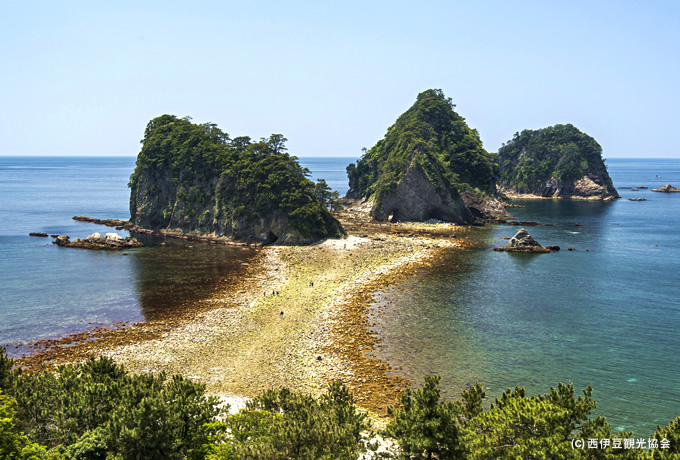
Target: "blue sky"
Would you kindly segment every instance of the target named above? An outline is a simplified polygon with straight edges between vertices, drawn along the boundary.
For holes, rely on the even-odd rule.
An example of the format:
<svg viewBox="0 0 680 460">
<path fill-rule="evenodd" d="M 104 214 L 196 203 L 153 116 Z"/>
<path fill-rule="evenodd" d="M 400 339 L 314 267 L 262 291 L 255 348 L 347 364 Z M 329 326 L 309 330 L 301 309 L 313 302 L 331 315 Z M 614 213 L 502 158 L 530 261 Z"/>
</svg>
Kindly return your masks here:
<svg viewBox="0 0 680 460">
<path fill-rule="evenodd" d="M 379 140 L 397 117 L 413 104 L 418 93 L 429 88 L 441 88 L 470 126 L 478 129 L 488 151 L 495 151 L 517 131 L 570 122 L 596 139 L 603 147 L 605 157 L 680 157 L 676 136 L 677 115 L 680 104 L 680 3 L 669 1 L 419 1 L 348 1 L 340 2 L 304 2 L 150 1 L 140 2 L 42 1 L 5 3 L 0 18 L 1 94 L 0 155 L 137 155 L 145 125 L 151 118 L 166 113 L 192 117 L 195 122 L 214 122 L 232 136 L 267 137 L 274 132 L 286 135 L 290 153 L 299 156 L 356 156 Z"/>
</svg>

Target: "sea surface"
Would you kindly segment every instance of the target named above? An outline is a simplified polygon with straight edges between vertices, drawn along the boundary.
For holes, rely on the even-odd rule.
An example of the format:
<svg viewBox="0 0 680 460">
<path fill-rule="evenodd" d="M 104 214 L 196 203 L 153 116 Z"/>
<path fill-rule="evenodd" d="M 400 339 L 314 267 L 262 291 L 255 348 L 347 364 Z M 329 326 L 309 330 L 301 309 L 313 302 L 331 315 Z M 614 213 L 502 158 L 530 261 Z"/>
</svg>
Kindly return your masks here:
<svg viewBox="0 0 680 460">
<path fill-rule="evenodd" d="M 519 220 L 539 222 L 544 225 L 525 228 L 542 245 L 559 245 L 563 250 L 549 254 L 521 254 L 490 251 L 486 248 L 504 246 L 503 236 L 513 236 L 521 227 L 498 224 L 472 230 L 481 249 L 448 252 L 434 267 L 421 270 L 418 275 L 382 292 L 374 308 L 378 331 L 384 337 L 384 354 L 393 366 L 403 366 L 403 373 L 418 383 L 427 375 L 440 374 L 445 396 L 455 398 L 463 388 L 480 381 L 492 400 L 508 388 L 524 385 L 529 395 L 547 392 L 559 382 L 573 382 L 577 393 L 590 384 L 594 389 L 593 398 L 598 401 L 597 413 L 605 416 L 616 430 L 632 430 L 636 435 L 649 436 L 658 425 L 664 426 L 680 414 L 680 336 L 680 194 L 653 193 L 650 189 L 669 183 L 680 186 L 680 160 L 610 159 L 607 167 L 616 187 L 649 186 L 638 191 L 618 189 L 622 198 L 614 202 L 594 202 L 567 200 L 514 200 L 527 208 L 507 210 Z M 627 198 L 647 198 L 639 203 Z"/>
<path fill-rule="evenodd" d="M 480 248 L 446 252 L 436 264 L 378 294 L 373 310 L 384 342 L 383 355 L 416 383 L 428 374 L 441 374 L 444 395 L 454 399 L 466 385 L 481 381 L 491 399 L 515 384 L 525 386 L 529 395 L 547 391 L 558 382 L 573 382 L 578 391 L 591 383 L 600 413 L 617 429 L 631 430 L 643 437 L 680 414 L 680 384 L 676 378 L 680 363 L 680 273 L 680 194 L 659 194 L 649 189 L 669 183 L 680 187 L 680 160 L 610 159 L 607 165 L 616 187 L 649 186 L 638 191 L 618 188 L 623 199 L 609 203 L 539 200 L 515 201 L 527 207 L 509 211 L 520 220 L 532 220 L 545 225 L 526 228 L 540 243 L 561 245 L 559 253 L 532 255 L 488 251 L 507 242 L 500 237 L 511 236 L 520 228 L 501 224 L 472 229 L 470 236 Z M 135 160 L 131 157 L 0 157 L 0 344 L 26 343 L 123 321 L 144 320 L 210 294 L 231 277 L 238 276 L 240 265 L 255 254 L 239 248 L 185 243 L 168 239 L 166 247 L 150 246 L 122 254 L 62 248 L 51 245 L 51 240 L 27 236 L 34 231 L 82 237 L 112 229 L 71 220 L 72 215 L 128 219 L 128 182 Z M 345 167 L 356 158 L 302 158 L 299 162 L 311 171 L 311 179 L 323 178 L 343 196 L 347 189 Z M 639 197 L 648 199 L 642 202 L 627 201 Z"/>
</svg>

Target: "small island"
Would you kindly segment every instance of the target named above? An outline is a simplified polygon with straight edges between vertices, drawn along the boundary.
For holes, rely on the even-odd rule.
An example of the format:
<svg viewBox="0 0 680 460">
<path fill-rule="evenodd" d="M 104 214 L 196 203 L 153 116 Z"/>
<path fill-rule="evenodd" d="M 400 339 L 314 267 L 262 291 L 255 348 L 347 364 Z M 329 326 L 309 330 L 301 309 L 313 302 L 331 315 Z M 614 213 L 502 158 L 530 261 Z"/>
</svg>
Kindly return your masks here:
<svg viewBox="0 0 680 460">
<path fill-rule="evenodd" d="M 315 184 L 307 178 L 309 172 L 301 167 L 296 158 L 286 152 L 286 138 L 279 133 L 255 142 L 246 136 L 231 138 L 213 123 L 193 124 L 188 117 L 178 118 L 172 115 L 164 115 L 151 120 L 147 125 L 135 169 L 130 180 L 130 222 L 140 228 L 175 235 L 188 233 L 226 237 L 259 244 L 307 244 L 329 237 L 339 237 L 345 233 L 341 225 L 329 212 L 331 193 L 324 181 Z"/>
<path fill-rule="evenodd" d="M 532 253 L 550 253 L 552 249 L 544 247 L 540 244 L 523 228 L 522 228 L 511 238 L 505 247 L 491 248 L 495 251 L 515 252 Z M 551 246 L 555 250 L 559 250 L 559 246 Z"/>
<path fill-rule="evenodd" d="M 602 148 L 594 139 L 570 124 L 563 125 L 560 124 L 537 130 L 525 130 L 517 134 L 499 149 L 500 180 L 498 188 L 509 197 L 535 198 L 562 198 L 611 201 L 620 198 L 609 175 L 602 156 Z"/>
<path fill-rule="evenodd" d="M 509 217 L 496 194 L 496 180 L 498 173 L 498 166 L 495 155 L 488 153 L 483 147 L 478 132 L 467 125 L 464 118 L 454 111 L 455 105 L 440 90 L 430 89 L 419 94 L 415 103 L 389 127 L 385 136 L 370 149 L 365 151 L 361 159 L 347 167 L 350 189 L 346 197 L 365 200 L 370 203 L 372 217 L 378 221 L 424 221 L 432 219 L 461 224 L 479 223 L 485 219 L 496 219 Z"/>
</svg>

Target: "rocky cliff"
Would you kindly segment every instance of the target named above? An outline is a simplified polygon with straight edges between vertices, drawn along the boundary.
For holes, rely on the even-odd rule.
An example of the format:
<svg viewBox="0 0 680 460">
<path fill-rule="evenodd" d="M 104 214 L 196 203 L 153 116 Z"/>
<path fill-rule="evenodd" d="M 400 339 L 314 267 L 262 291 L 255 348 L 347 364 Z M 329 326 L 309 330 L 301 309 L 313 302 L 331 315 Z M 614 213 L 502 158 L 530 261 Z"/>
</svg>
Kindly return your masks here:
<svg viewBox="0 0 680 460">
<path fill-rule="evenodd" d="M 397 119 L 387 131 L 385 137 L 363 155 L 357 163 L 347 167 L 350 188 L 347 198 L 362 198 L 370 201 L 372 206 L 371 214 L 376 220 L 407 221 L 422 221 L 432 218 L 458 223 L 473 223 L 485 218 L 495 218 L 508 217 L 504 208 L 496 196 L 496 180 L 498 169 L 495 156 L 485 151 L 476 130 L 469 128 L 462 117 L 455 112 L 450 98 L 446 98 L 440 90 L 428 90 L 418 95 L 414 105 Z"/>
<path fill-rule="evenodd" d="M 310 181 L 296 159 L 285 152 L 285 138 L 278 134 L 254 143 L 249 137 L 239 137 L 232 139 L 213 124 L 198 125 L 171 115 L 164 115 L 149 122 L 129 185 L 131 190 L 130 203 L 131 222 L 137 226 L 158 231 L 175 231 L 233 237 L 238 240 L 283 244 L 305 244 L 327 237 L 337 237 L 344 233 L 338 221 L 331 216 L 323 200 L 317 196 L 314 184 Z"/>
<path fill-rule="evenodd" d="M 499 149 L 500 180 L 499 187 L 501 192 L 507 194 L 523 194 L 549 198 L 562 198 L 604 200 L 611 200 L 619 198 L 602 157 L 602 148 L 594 139 L 568 123 L 537 130 L 524 130 L 521 134 L 516 133 L 512 140 Z"/>
</svg>

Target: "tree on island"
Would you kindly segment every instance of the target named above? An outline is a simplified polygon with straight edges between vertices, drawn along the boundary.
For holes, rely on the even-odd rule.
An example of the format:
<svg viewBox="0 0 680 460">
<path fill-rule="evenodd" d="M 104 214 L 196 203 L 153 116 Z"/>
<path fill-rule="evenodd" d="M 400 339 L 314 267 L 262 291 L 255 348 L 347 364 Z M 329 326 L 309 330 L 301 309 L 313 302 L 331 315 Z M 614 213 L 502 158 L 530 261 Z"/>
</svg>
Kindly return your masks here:
<svg viewBox="0 0 680 460">
<path fill-rule="evenodd" d="M 288 155 L 285 143 L 287 139 L 281 134 L 273 134 L 256 142 L 245 136 L 232 138 L 212 123 L 198 125 L 169 114 L 152 119 L 147 125 L 135 168 L 129 183 L 131 192 L 130 205 L 131 221 L 138 226 L 155 230 L 179 230 L 228 236 L 238 239 L 264 242 L 305 243 L 328 237 L 340 237 L 345 231 L 317 195 L 317 186 L 308 179 L 309 171 L 301 167 L 296 157 Z"/>
<path fill-rule="evenodd" d="M 462 116 L 455 111 L 451 98 L 446 97 L 440 89 L 430 89 L 419 94 L 415 103 L 388 128 L 385 136 L 363 154 L 357 162 L 347 167 L 350 189 L 347 196 L 351 198 L 363 198 L 373 201 L 372 216 L 378 220 L 386 220 L 391 214 L 394 220 L 426 220 L 432 217 L 452 222 L 469 223 L 487 212 L 471 212 L 466 208 L 473 205 L 466 195 L 474 195 L 482 199 L 491 200 L 495 199 L 498 168 L 496 156 L 486 151 L 477 131 L 469 127 Z M 505 216 L 505 210 L 499 204 L 495 210 Z"/>
<path fill-rule="evenodd" d="M 602 154 L 602 148 L 596 140 L 570 124 L 560 124 L 537 130 L 524 130 L 516 135 L 499 149 L 500 178 L 499 183 L 507 192 L 529 194 L 547 197 L 556 196 L 569 198 L 573 196 L 582 197 L 600 197 L 604 199 L 619 198 L 608 173 Z"/>
</svg>

